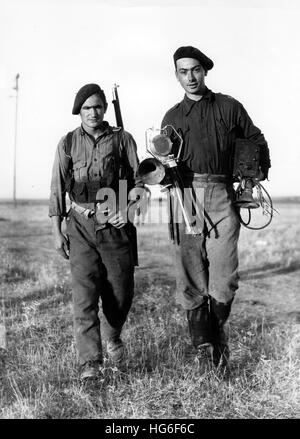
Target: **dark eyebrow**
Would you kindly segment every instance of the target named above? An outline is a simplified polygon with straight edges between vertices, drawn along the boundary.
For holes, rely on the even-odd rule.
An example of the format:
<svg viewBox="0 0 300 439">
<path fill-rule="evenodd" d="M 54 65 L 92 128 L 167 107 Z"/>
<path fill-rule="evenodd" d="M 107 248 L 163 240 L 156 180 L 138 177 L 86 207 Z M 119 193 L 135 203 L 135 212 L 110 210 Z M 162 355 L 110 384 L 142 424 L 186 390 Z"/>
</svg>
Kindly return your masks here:
<svg viewBox="0 0 300 439">
<path fill-rule="evenodd" d="M 189 70 L 193 70 L 197 68 L 201 68 L 201 65 L 199 64 L 197 65 L 196 65 L 190 69 L 183 68 L 179 68 L 178 71 L 183 72 L 185 72 Z"/>
<path fill-rule="evenodd" d="M 82 106 L 83 109 L 99 108 L 100 108 L 103 106 L 100 104 L 92 106 Z"/>
</svg>

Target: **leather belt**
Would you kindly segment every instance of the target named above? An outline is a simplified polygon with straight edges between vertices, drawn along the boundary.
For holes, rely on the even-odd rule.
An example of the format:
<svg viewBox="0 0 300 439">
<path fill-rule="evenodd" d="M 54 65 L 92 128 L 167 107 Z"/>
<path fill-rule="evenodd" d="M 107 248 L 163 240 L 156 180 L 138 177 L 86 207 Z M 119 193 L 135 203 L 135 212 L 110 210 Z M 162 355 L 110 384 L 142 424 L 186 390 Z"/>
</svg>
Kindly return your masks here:
<svg viewBox="0 0 300 439">
<path fill-rule="evenodd" d="M 71 203 L 71 208 L 72 208 L 77 212 L 87 217 L 88 218 L 94 215 L 96 211 L 96 203 L 81 203 L 79 204 L 73 201 Z"/>
<path fill-rule="evenodd" d="M 232 179 L 228 176 L 224 174 L 202 174 L 194 172 L 186 172 L 186 171 L 181 173 L 183 180 L 188 180 L 197 182 L 218 183 L 228 183 L 232 182 Z"/>
</svg>

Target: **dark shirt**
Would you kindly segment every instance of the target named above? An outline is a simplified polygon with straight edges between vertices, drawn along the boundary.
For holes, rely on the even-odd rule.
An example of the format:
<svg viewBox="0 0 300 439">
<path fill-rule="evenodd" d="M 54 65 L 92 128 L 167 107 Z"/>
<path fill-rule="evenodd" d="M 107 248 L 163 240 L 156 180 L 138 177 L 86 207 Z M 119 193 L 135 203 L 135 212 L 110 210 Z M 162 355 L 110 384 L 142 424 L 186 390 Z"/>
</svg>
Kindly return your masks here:
<svg viewBox="0 0 300 439">
<path fill-rule="evenodd" d="M 241 103 L 229 96 L 213 92 L 206 88 L 205 95 L 198 101 L 191 100 L 185 95 L 184 99 L 167 112 L 162 122 L 162 127 L 169 124 L 182 134 L 183 142 L 180 165 L 181 169 L 203 174 L 219 174 L 232 175 L 234 147 L 236 138 L 241 138 L 250 140 L 261 148 L 261 159 L 260 164 L 265 177 L 270 166 L 269 151 L 267 143 L 261 131 L 255 126 Z M 178 147 L 175 141 L 174 150 L 175 154 Z"/>
<path fill-rule="evenodd" d="M 113 152 L 113 130 L 107 122 L 103 122 L 103 133 L 96 139 L 87 133 L 82 127 L 78 127 L 73 133 L 71 153 L 72 159 L 72 167 L 75 181 L 79 183 L 88 181 L 93 182 L 97 182 L 101 180 L 109 163 L 112 158 Z M 66 152 L 66 135 L 60 141 L 57 147 L 52 173 L 50 202 L 49 209 L 49 216 L 66 216 L 66 205 L 65 201 L 66 191 L 66 181 L 69 174 L 69 170 L 70 158 Z M 137 154 L 137 146 L 131 134 L 123 130 L 120 135 L 119 153 L 120 157 L 120 162 L 119 179 L 126 179 L 130 178 L 134 183 L 135 176 L 139 162 Z"/>
</svg>

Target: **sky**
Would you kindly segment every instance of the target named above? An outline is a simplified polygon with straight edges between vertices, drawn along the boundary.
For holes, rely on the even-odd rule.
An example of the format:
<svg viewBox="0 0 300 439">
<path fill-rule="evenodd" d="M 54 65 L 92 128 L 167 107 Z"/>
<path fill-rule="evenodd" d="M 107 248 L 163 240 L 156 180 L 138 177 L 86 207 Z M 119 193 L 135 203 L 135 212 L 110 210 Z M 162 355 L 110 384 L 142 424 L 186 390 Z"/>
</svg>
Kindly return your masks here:
<svg viewBox="0 0 300 439">
<path fill-rule="evenodd" d="M 71 114 L 75 94 L 83 84 L 97 82 L 105 91 L 109 106 L 105 117 L 111 124 L 115 124 L 111 93 L 113 85 L 117 82 L 125 129 L 133 135 L 137 143 L 140 161 L 146 157 L 145 132 L 149 127 L 159 127 L 165 112 L 182 99 L 184 93 L 174 75 L 173 53 L 179 46 L 188 45 L 196 46 L 214 61 L 214 67 L 206 76 L 206 84 L 211 90 L 233 96 L 243 104 L 253 121 L 263 132 L 269 145 L 272 165 L 265 187 L 272 196 L 300 196 L 300 132 L 299 128 L 300 106 L 300 0 L 150 0 L 110 0 L 0 0 L 0 119 L 2 123 L 2 136 L 0 144 L 0 198 L 13 198 L 13 178 L 16 100 L 14 87 L 16 74 L 20 73 L 17 118 L 17 145 L 16 178 L 17 198 L 49 198 L 51 171 L 57 144 L 63 135 L 80 125 L 80 118 Z"/>
</svg>

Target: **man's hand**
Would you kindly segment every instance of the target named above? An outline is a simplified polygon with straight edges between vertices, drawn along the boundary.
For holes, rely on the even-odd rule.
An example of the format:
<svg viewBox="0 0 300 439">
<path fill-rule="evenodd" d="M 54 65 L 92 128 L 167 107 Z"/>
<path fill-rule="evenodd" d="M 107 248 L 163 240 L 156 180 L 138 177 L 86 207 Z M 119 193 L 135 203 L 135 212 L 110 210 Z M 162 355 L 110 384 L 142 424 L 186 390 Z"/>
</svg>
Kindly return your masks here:
<svg viewBox="0 0 300 439">
<path fill-rule="evenodd" d="M 52 216 L 51 218 L 53 235 L 54 239 L 54 247 L 59 254 L 65 259 L 69 259 L 69 241 L 67 237 L 62 234 L 61 230 L 61 226 L 62 218 L 59 216 Z"/>
<path fill-rule="evenodd" d="M 126 222 L 126 218 L 127 214 L 126 211 L 118 211 L 116 214 L 108 218 L 108 223 L 119 229 L 125 226 Z"/>
<path fill-rule="evenodd" d="M 266 178 L 266 177 L 262 170 L 260 169 L 259 168 L 259 173 L 257 177 L 256 176 L 256 180 L 261 181 L 265 180 Z"/>
<path fill-rule="evenodd" d="M 63 258 L 68 259 L 69 259 L 69 241 L 67 237 L 65 236 L 60 232 L 56 232 L 54 235 L 54 247 L 55 249 Z"/>
</svg>

